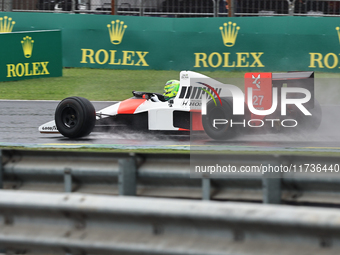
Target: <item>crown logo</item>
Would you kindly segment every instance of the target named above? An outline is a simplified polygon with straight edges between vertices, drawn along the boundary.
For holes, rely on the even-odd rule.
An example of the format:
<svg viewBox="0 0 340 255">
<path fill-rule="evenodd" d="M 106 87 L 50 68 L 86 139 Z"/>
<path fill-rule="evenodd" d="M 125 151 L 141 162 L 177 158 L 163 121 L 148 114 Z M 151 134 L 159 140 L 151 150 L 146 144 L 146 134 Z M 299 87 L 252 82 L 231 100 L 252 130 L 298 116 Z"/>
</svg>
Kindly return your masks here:
<svg viewBox="0 0 340 255">
<path fill-rule="evenodd" d="M 26 38 L 25 36 L 21 42 L 24 54 L 24 55 L 26 58 L 30 58 L 32 54 L 34 40 L 32 40 L 32 38 L 28 36 L 26 36 Z"/>
<path fill-rule="evenodd" d="M 235 23 L 232 23 L 230 20 L 228 23 L 224 23 L 223 26 L 220 27 L 222 37 L 224 45 L 228 47 L 230 47 L 234 46 L 238 34 L 238 30 L 241 28 Z"/>
<path fill-rule="evenodd" d="M 340 42 L 340 27 L 336 27 L 337 32 L 339 40 L 339 44 Z"/>
<path fill-rule="evenodd" d="M 123 37 L 126 29 L 128 25 L 124 25 L 124 21 L 116 20 L 117 21 L 112 21 L 110 25 L 109 23 L 107 26 L 109 31 L 110 39 L 111 43 L 116 45 L 121 43 Z"/>
<path fill-rule="evenodd" d="M 12 21 L 12 18 L 8 18 L 7 16 L 3 17 L 0 17 L 0 33 L 3 33 L 12 32 L 13 27 L 15 23 L 15 21 Z"/>
</svg>

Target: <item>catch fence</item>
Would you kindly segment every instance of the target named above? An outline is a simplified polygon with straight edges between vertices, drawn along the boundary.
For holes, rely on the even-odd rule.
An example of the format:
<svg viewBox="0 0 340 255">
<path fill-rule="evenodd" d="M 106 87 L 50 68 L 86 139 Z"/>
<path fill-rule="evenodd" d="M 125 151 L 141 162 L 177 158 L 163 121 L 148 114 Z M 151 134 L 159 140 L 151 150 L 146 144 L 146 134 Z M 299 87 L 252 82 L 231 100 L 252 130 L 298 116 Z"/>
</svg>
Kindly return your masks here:
<svg viewBox="0 0 340 255">
<path fill-rule="evenodd" d="M 247 16 L 323 16 L 340 16 L 340 1 L 308 0 L 0 0 L 0 11 L 22 11 L 45 12 L 63 12 L 84 13 L 107 14 L 142 16 L 173 17 L 204 17 Z"/>
</svg>

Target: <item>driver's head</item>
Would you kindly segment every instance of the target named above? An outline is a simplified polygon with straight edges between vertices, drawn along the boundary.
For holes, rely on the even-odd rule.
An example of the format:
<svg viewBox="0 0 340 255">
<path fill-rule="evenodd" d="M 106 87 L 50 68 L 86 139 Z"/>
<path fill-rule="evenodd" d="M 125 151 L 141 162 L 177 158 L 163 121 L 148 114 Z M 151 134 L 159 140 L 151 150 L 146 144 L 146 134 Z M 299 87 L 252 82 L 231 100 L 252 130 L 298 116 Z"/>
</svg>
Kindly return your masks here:
<svg viewBox="0 0 340 255">
<path fill-rule="evenodd" d="M 177 80 L 169 80 L 165 85 L 164 89 L 164 93 L 163 94 L 166 100 L 168 100 L 176 96 L 178 92 L 180 84 L 181 83 Z"/>
</svg>

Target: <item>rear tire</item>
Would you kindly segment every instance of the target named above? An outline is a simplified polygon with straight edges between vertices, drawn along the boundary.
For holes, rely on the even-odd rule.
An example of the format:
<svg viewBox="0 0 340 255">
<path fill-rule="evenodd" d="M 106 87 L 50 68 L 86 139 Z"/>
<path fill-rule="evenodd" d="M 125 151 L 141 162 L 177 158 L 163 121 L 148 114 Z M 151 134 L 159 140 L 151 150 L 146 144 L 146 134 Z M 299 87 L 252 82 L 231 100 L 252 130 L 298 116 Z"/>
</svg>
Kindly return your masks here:
<svg viewBox="0 0 340 255">
<path fill-rule="evenodd" d="M 58 131 L 64 136 L 70 138 L 78 138 L 83 137 L 89 135 L 92 131 L 95 125 L 96 119 L 96 114 L 95 109 L 91 102 L 85 98 L 79 97 L 68 97 L 61 101 L 58 105 L 55 112 L 55 120 Z"/>
<path fill-rule="evenodd" d="M 319 102 L 315 99 L 314 100 L 314 107 L 315 108 L 307 110 L 313 115 L 304 115 L 300 110 L 296 109 L 297 115 L 298 116 L 293 115 L 292 119 L 296 119 L 298 121 L 298 125 L 297 127 L 299 132 L 312 132 L 316 131 L 319 127 L 321 123 L 322 119 L 322 110 Z"/>
<path fill-rule="evenodd" d="M 237 123 L 243 122 L 243 116 L 239 115 L 233 115 L 233 102 L 232 98 L 221 98 L 222 105 L 218 102 L 216 106 L 214 102 L 215 101 L 211 100 L 207 103 L 207 114 L 202 116 L 202 121 L 203 127 L 208 136 L 216 140 L 224 140 L 233 138 L 237 136 L 241 130 L 239 126 L 240 125 L 231 127 L 231 119 L 234 123 L 239 122 Z M 218 120 L 216 119 L 222 120 L 215 123 L 215 128 L 214 125 L 214 120 Z M 227 121 L 227 123 L 223 123 L 223 120 Z"/>
</svg>

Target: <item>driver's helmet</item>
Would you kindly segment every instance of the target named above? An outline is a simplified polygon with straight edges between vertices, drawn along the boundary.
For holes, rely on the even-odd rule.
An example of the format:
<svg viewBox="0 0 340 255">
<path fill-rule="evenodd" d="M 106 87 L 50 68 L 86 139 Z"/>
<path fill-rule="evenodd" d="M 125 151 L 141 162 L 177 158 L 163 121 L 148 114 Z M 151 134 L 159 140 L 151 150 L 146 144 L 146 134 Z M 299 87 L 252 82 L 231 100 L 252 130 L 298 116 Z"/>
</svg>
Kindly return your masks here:
<svg viewBox="0 0 340 255">
<path fill-rule="evenodd" d="M 176 96 L 178 92 L 180 84 L 181 83 L 177 80 L 168 80 L 170 81 L 166 82 L 164 89 L 164 93 L 163 93 L 165 100 L 168 100 Z"/>
</svg>

